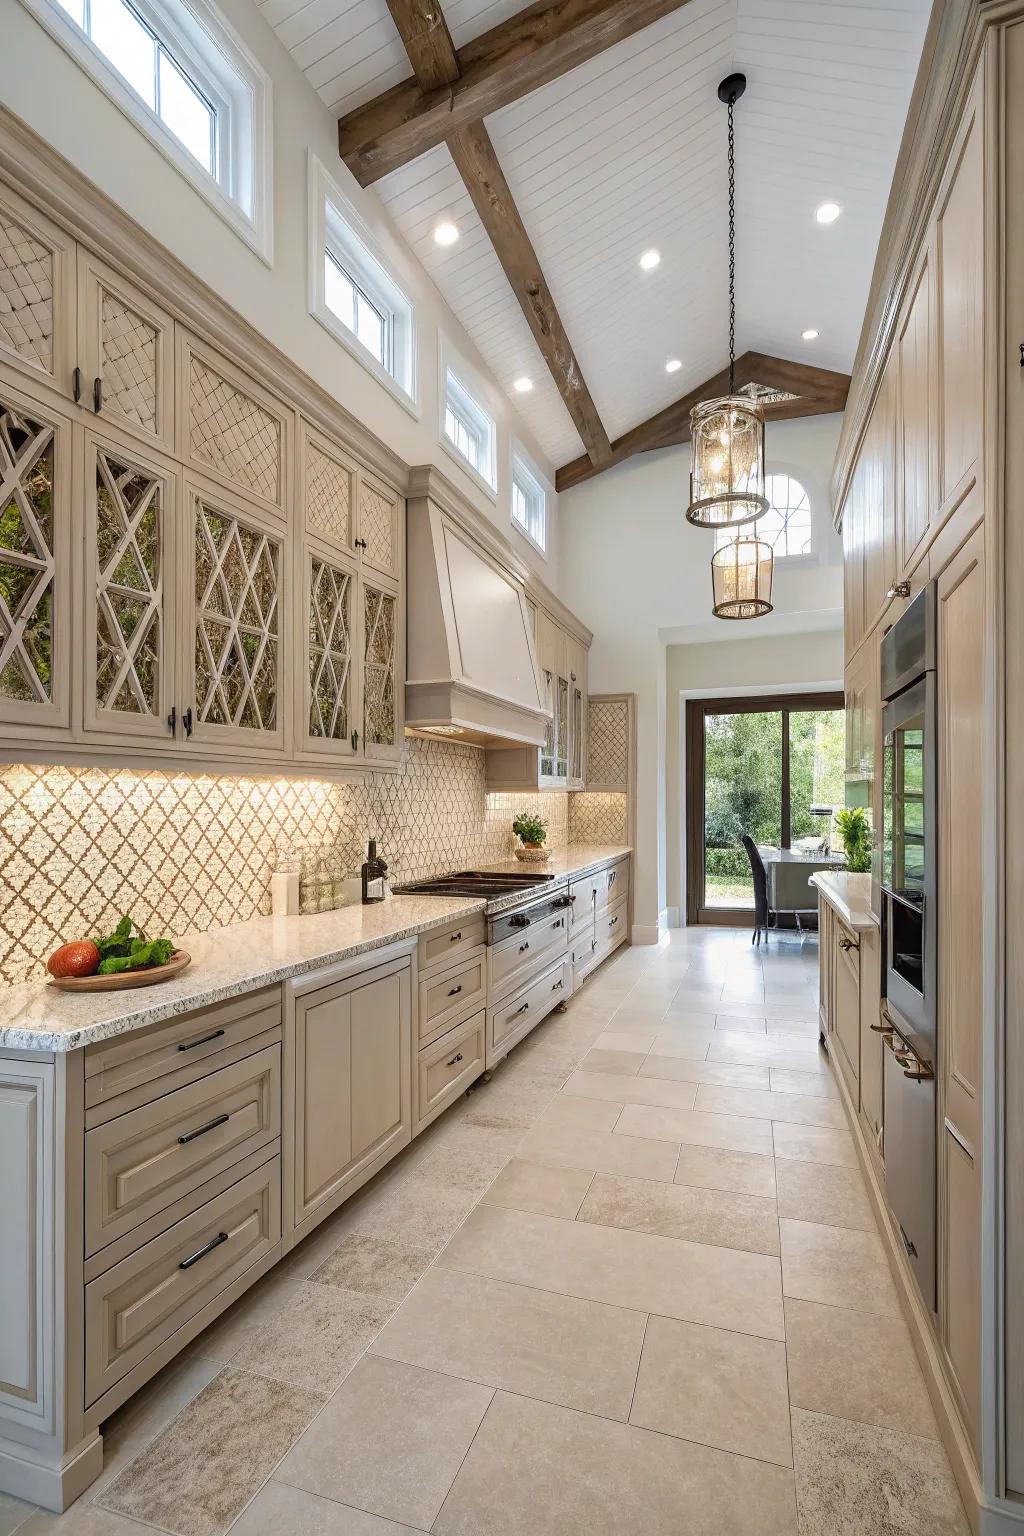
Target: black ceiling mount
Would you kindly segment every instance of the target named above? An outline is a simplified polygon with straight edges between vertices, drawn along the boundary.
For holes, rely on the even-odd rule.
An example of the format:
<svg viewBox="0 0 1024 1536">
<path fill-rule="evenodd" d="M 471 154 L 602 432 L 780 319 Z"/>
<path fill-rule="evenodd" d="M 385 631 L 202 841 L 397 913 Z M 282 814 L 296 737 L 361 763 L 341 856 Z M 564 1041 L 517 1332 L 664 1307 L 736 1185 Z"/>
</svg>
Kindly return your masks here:
<svg viewBox="0 0 1024 1536">
<path fill-rule="evenodd" d="M 741 98 L 745 91 L 747 82 L 746 77 L 741 71 L 730 75 L 721 81 L 718 87 L 718 97 L 723 103 L 733 104 Z"/>
</svg>

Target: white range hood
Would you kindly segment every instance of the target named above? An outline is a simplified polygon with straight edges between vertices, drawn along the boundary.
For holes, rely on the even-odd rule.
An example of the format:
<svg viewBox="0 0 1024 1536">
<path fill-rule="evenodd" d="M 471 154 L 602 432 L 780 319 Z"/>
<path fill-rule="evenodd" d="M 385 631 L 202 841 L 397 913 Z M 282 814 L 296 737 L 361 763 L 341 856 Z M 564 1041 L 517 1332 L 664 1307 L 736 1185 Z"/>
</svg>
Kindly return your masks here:
<svg viewBox="0 0 1024 1536">
<path fill-rule="evenodd" d="M 523 578 L 509 548 L 433 466 L 412 471 L 407 508 L 407 645 L 406 728 L 482 746 L 521 744 L 542 746 L 549 716 L 538 666 Z"/>
</svg>

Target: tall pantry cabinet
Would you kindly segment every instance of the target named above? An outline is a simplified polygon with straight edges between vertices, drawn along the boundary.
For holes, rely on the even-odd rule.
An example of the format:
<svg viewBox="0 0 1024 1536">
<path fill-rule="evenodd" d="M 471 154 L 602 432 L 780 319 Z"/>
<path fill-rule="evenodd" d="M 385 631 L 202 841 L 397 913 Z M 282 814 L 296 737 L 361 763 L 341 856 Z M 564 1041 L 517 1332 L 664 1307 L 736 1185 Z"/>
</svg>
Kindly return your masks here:
<svg viewBox="0 0 1024 1536">
<path fill-rule="evenodd" d="M 881 639 L 928 580 L 936 583 L 937 892 L 938 922 L 937 1311 L 931 1316 L 917 1293 L 897 1240 L 888 1247 L 907 1296 L 947 1447 L 970 1512 L 984 1511 L 986 1531 L 1024 1529 L 1024 1237 L 1024 971 L 1011 935 L 1024 915 L 1024 838 L 1012 813 L 1024 775 L 1024 633 L 1016 616 L 1024 558 L 1019 499 L 1024 467 L 1024 284 L 1024 5 L 939 0 L 933 19 L 884 228 L 834 476 L 834 501 L 843 532 L 846 604 L 847 776 L 852 799 L 870 808 L 877 845 L 881 819 L 883 764 L 878 652 Z M 871 982 L 878 1006 L 863 1010 L 860 1082 L 875 1080 L 886 1020 L 878 975 Z M 881 1147 L 864 1147 L 884 1200 L 884 1106 Z M 877 847 L 871 903 L 879 916 Z"/>
</svg>

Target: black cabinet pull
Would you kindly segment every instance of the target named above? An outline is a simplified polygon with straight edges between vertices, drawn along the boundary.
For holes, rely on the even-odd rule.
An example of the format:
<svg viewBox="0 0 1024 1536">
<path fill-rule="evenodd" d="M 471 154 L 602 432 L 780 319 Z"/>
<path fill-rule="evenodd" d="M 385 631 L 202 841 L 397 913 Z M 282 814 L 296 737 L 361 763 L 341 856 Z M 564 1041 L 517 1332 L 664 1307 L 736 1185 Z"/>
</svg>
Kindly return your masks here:
<svg viewBox="0 0 1024 1536">
<path fill-rule="evenodd" d="M 223 1113 L 195 1130 L 179 1136 L 177 1140 L 180 1145 L 186 1145 L 229 1121 L 230 1117 L 229 1113 Z"/>
<path fill-rule="evenodd" d="M 351 745 L 353 751 L 357 750 L 358 746 L 359 736 L 358 730 L 353 729 L 350 739 Z"/>
<path fill-rule="evenodd" d="M 463 989 L 461 984 L 460 984 L 449 990 L 448 995 L 450 998 L 460 994 Z"/>
<path fill-rule="evenodd" d="M 354 547 L 365 550 L 368 546 L 366 540 L 362 538 L 356 538 L 354 541 Z"/>
<path fill-rule="evenodd" d="M 81 391 L 82 379 L 81 368 L 76 366 L 73 372 L 73 397 L 76 404 L 80 402 L 81 398 Z"/>
<path fill-rule="evenodd" d="M 553 985 L 551 990 L 554 991 L 562 989 L 564 981 L 560 980 Z"/>
<path fill-rule="evenodd" d="M 171 734 L 174 735 L 176 731 L 177 713 L 176 707 L 173 705 L 167 717 L 167 723 Z"/>
<path fill-rule="evenodd" d="M 522 1004 L 510 1017 L 516 1017 L 529 1010 L 529 1002 Z"/>
<path fill-rule="evenodd" d="M 94 380 L 93 389 L 93 404 L 94 412 L 98 414 L 102 408 L 102 380 L 100 376 L 96 376 Z"/>
<path fill-rule="evenodd" d="M 452 1066 L 463 1060 L 463 1053 L 459 1052 L 448 1061 L 447 1060 L 446 1066 Z"/>
<path fill-rule="evenodd" d="M 611 919 L 610 918 L 609 926 L 615 926 L 619 920 L 617 916 Z"/>
<path fill-rule="evenodd" d="M 558 929 L 563 927 L 563 919 L 559 919 L 552 925 L 553 929 Z"/>
<path fill-rule="evenodd" d="M 188 1042 L 179 1043 L 177 1047 L 179 1052 L 189 1051 L 224 1035 L 226 1030 L 220 1028 L 208 1034 Z"/>
<path fill-rule="evenodd" d="M 182 721 L 186 736 L 191 737 L 193 730 L 193 712 L 191 706 L 183 712 Z"/>
<path fill-rule="evenodd" d="M 463 936 L 461 930 L 449 936 L 449 942 L 454 943 L 460 941 Z"/>
<path fill-rule="evenodd" d="M 184 1260 L 179 1263 L 179 1270 L 187 1270 L 220 1245 L 228 1240 L 229 1234 L 221 1231 L 207 1243 Z"/>
<path fill-rule="evenodd" d="M 529 940 L 519 946 L 519 953 L 523 953 L 529 950 L 530 946 Z"/>
</svg>

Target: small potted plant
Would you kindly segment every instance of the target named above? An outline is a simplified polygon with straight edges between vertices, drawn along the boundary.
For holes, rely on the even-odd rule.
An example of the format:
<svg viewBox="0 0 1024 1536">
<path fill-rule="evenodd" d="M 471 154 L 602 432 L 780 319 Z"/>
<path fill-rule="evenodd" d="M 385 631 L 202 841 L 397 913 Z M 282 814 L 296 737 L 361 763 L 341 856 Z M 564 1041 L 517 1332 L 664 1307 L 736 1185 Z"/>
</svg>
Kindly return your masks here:
<svg viewBox="0 0 1024 1536">
<path fill-rule="evenodd" d="M 516 847 L 515 854 L 518 859 L 528 862 L 543 862 L 549 857 L 544 845 L 547 834 L 547 823 L 540 817 L 524 813 L 520 813 L 513 822 L 513 832 L 520 840 L 520 846 Z"/>
<path fill-rule="evenodd" d="M 865 873 L 871 870 L 871 833 L 866 811 L 860 807 L 839 809 L 836 815 L 836 825 L 843 843 L 849 872 Z"/>
</svg>

